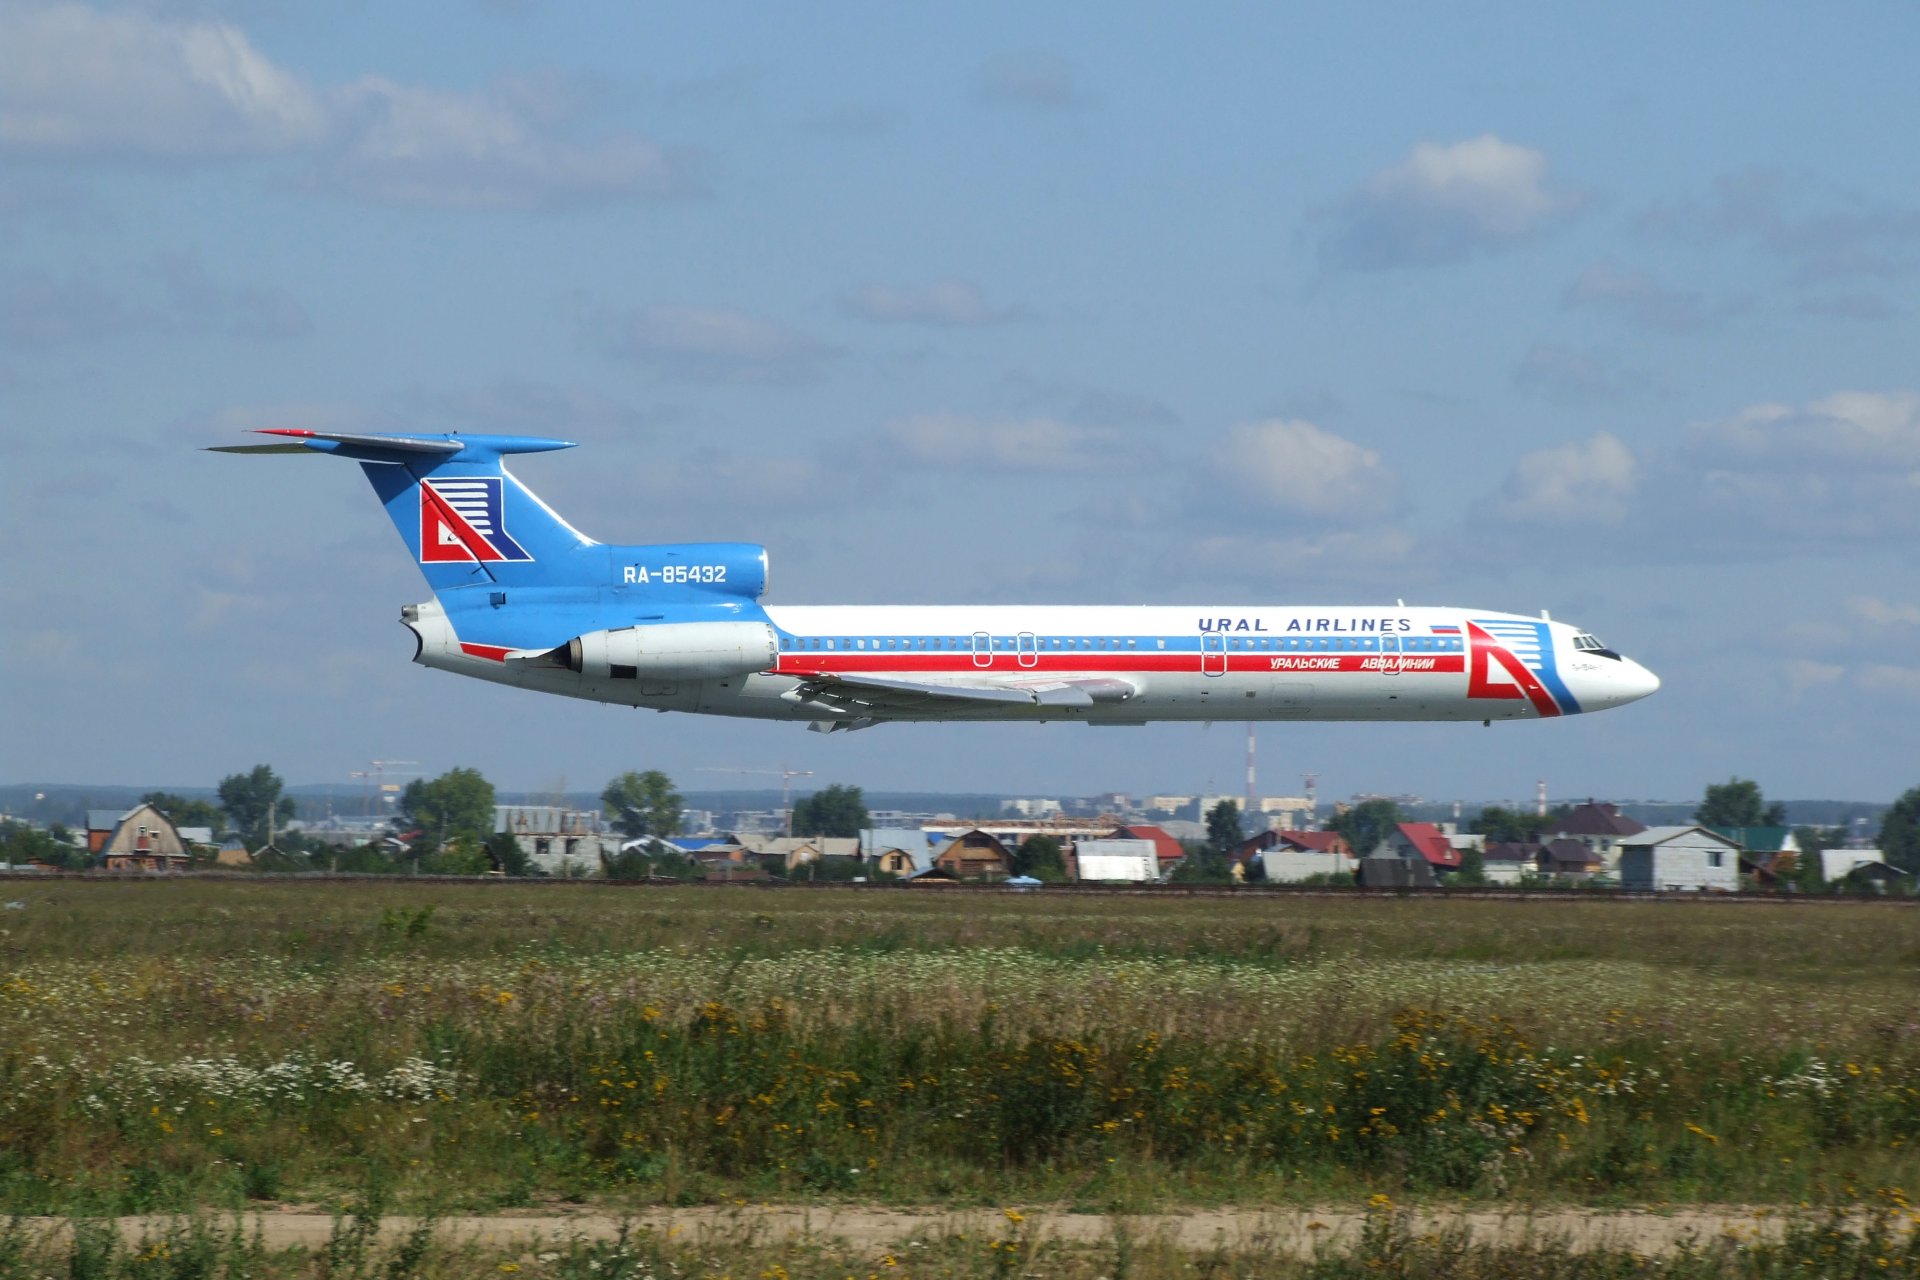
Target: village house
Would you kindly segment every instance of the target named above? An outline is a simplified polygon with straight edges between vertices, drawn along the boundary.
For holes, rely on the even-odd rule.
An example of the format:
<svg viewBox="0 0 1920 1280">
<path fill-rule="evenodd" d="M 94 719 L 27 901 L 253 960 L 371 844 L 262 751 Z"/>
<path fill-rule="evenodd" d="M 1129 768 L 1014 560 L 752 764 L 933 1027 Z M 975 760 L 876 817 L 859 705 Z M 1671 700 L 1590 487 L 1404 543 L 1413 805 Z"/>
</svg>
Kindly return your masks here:
<svg viewBox="0 0 1920 1280">
<path fill-rule="evenodd" d="M 119 817 L 109 830 L 99 831 L 96 824 L 102 816 L 100 811 L 89 811 L 89 848 L 98 855 L 106 870 L 165 872 L 187 870 L 191 864 L 191 856 L 175 825 L 163 812 L 151 804 L 140 804 Z"/>
<path fill-rule="evenodd" d="M 1370 853 L 1370 857 L 1397 858 L 1425 863 L 1436 876 L 1458 869 L 1462 855 L 1451 843 L 1450 832 L 1435 824 L 1422 822 L 1405 822 L 1398 824 Z"/>
<path fill-rule="evenodd" d="M 1623 840 L 1620 852 L 1620 879 L 1622 888 L 1643 891 L 1738 891 L 1740 851 L 1738 843 L 1703 826 L 1657 826 Z"/>
<path fill-rule="evenodd" d="M 1164 881 L 1187 855 L 1180 841 L 1160 826 L 1148 824 L 1132 824 L 1114 828 L 1100 838 L 1110 840 L 1148 840 L 1154 844 L 1159 870 L 1159 879 Z"/>
<path fill-rule="evenodd" d="M 1332 831 L 1272 830 L 1257 834 L 1237 847 L 1234 857 L 1248 868 L 1247 879 L 1264 879 L 1268 883 L 1296 883 L 1317 876 L 1352 877 L 1356 872 L 1358 862 L 1344 837 Z"/>
<path fill-rule="evenodd" d="M 1741 849 L 1741 869 L 1766 885 L 1776 884 L 1781 879 L 1792 875 L 1798 863 L 1800 848 L 1791 828 L 1783 825 L 1763 825 L 1746 827 L 1712 826 L 1707 829 L 1730 840 Z"/>
<path fill-rule="evenodd" d="M 1590 800 L 1545 824 L 1540 831 L 1540 840 L 1549 845 L 1558 840 L 1576 841 L 1597 857 L 1597 866 L 1586 874 L 1615 873 L 1618 868 L 1621 840 L 1647 831 L 1645 824 L 1620 814 L 1615 804 Z M 1571 858 L 1562 856 L 1561 861 L 1571 863 Z"/>
<path fill-rule="evenodd" d="M 1844 884 L 1856 887 L 1875 887 L 1882 890 L 1912 880 L 1912 874 L 1890 865 L 1879 848 L 1840 848 L 1823 850 L 1820 855 L 1822 875 L 1827 885 Z"/>
<path fill-rule="evenodd" d="M 991 833 L 977 829 L 955 836 L 941 845 L 933 853 L 932 866 L 958 879 L 996 881 L 1005 879 L 1011 874 L 1012 862 L 1011 853 L 1003 843 Z"/>
<path fill-rule="evenodd" d="M 1486 843 L 1482 851 L 1483 874 L 1491 885 L 1512 885 L 1537 875 L 1547 846 L 1536 842 L 1504 842 L 1492 841 Z"/>
<path fill-rule="evenodd" d="M 1559 880 L 1588 881 L 1610 874 L 1608 855 L 1578 838 L 1564 836 L 1548 840 L 1541 846 L 1536 868 L 1540 875 Z"/>
</svg>

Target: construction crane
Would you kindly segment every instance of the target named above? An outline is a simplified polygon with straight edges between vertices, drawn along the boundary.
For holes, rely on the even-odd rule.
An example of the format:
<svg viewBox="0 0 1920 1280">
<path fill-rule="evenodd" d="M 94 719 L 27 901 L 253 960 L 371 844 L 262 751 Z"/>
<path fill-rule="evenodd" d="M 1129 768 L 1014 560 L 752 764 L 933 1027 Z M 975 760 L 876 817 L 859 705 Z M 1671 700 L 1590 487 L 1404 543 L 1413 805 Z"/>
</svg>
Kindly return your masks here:
<svg viewBox="0 0 1920 1280">
<path fill-rule="evenodd" d="M 349 777 L 364 780 L 365 788 L 363 807 L 363 816 L 371 816 L 375 810 L 374 799 L 376 792 L 384 802 L 390 786 L 393 791 L 399 790 L 398 784 L 388 784 L 387 778 L 416 777 L 422 776 L 418 770 L 397 770 L 389 767 L 415 765 L 421 763 L 414 760 L 370 760 L 370 770 L 350 772 Z"/>
<path fill-rule="evenodd" d="M 814 776 L 811 770 L 793 770 L 785 768 L 778 769 L 709 767 L 701 770 L 707 772 L 721 772 L 773 776 L 780 776 L 783 782 L 781 815 L 783 834 L 791 835 L 791 783 L 794 778 Z"/>
</svg>

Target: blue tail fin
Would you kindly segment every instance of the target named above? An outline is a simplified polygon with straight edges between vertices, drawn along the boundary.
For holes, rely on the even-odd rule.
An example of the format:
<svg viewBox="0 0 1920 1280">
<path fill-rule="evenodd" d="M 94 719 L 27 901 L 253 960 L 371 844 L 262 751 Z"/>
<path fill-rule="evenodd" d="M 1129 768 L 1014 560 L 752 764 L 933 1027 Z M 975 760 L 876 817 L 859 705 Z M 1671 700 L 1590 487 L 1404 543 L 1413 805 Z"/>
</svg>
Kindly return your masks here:
<svg viewBox="0 0 1920 1280">
<path fill-rule="evenodd" d="M 359 461 L 405 543 L 435 593 L 452 588 L 490 584 L 560 586 L 572 579 L 599 581 L 604 571 L 604 555 L 598 561 L 575 554 L 596 544 L 570 526 L 504 468 L 503 456 L 573 447 L 571 442 L 534 437 L 502 436 L 344 434 L 279 429 L 262 433 L 293 438 L 297 443 L 223 448 L 223 452 L 325 452 Z"/>
</svg>

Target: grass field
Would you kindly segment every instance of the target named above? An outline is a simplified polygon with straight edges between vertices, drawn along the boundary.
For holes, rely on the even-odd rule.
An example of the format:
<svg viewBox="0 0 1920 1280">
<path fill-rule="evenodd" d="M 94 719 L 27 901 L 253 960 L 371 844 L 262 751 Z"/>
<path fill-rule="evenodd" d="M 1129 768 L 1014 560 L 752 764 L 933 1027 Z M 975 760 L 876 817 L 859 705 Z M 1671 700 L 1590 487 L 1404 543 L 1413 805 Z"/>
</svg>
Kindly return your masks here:
<svg viewBox="0 0 1920 1280">
<path fill-rule="evenodd" d="M 1153 900 L 888 889 L 832 891 L 441 885 L 425 882 L 13 882 L 0 895 L 25 904 L 0 915 L 0 1214 L 186 1211 L 291 1202 L 453 1213 L 570 1202 L 600 1205 L 814 1199 L 1003 1205 L 1041 1202 L 1129 1211 L 1175 1205 L 1445 1200 L 1550 1203 L 1903 1203 L 1920 1170 L 1920 915 L 1892 903 L 1784 907 L 1701 903 L 1361 901 L 1271 897 Z"/>
</svg>

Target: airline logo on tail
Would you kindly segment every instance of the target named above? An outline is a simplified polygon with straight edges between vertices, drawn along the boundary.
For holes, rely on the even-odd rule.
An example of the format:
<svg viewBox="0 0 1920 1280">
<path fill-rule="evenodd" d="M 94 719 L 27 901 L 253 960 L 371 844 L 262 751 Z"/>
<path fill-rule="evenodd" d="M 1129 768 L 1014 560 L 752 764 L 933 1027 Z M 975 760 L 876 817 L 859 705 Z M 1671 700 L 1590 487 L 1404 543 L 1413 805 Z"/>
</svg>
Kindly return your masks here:
<svg viewBox="0 0 1920 1280">
<path fill-rule="evenodd" d="M 420 520 L 419 556 L 422 563 L 531 561 L 534 557 L 510 537 L 504 526 L 503 480 L 497 476 L 451 479 L 423 480 L 418 484 Z"/>
</svg>

